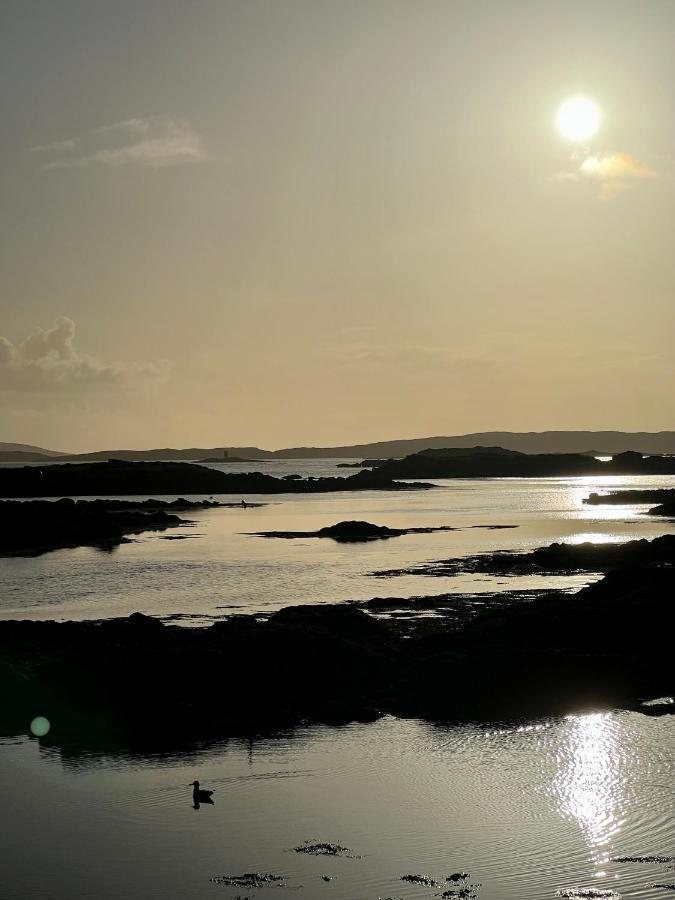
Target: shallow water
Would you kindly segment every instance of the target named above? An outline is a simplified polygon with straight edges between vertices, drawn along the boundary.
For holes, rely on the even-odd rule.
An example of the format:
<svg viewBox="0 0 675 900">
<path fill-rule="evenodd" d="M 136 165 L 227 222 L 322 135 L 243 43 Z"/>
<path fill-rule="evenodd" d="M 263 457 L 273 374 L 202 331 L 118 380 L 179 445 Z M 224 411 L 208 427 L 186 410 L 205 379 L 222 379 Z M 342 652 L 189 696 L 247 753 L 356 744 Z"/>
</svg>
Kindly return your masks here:
<svg viewBox="0 0 675 900">
<path fill-rule="evenodd" d="M 245 509 L 220 509 L 184 514 L 196 524 L 162 533 L 147 533 L 111 552 L 85 548 L 55 551 L 36 558 L 0 559 L 1 598 L 0 618 L 78 619 L 112 617 L 139 611 L 167 618 L 179 614 L 183 624 L 201 624 L 233 613 L 267 611 L 298 603 L 333 602 L 368 599 L 374 596 L 405 597 L 455 592 L 550 587 L 579 588 L 594 576 L 508 578 L 479 575 L 439 578 L 412 576 L 385 579 L 370 577 L 374 571 L 498 549 L 525 549 L 556 541 L 603 541 L 653 537 L 673 530 L 669 521 L 644 516 L 647 507 L 587 506 L 581 501 L 592 492 L 622 488 L 675 487 L 675 477 L 603 477 L 589 478 L 511 479 L 467 479 L 438 481 L 436 490 L 423 491 L 247 496 L 245 500 L 266 505 Z M 344 519 L 362 519 L 394 527 L 451 525 L 458 531 L 406 536 L 363 544 L 343 544 L 317 539 L 266 539 L 245 534 L 254 531 L 314 530 Z M 296 471 L 306 474 L 352 473 L 349 469 L 335 469 L 335 460 L 294 460 L 265 464 L 271 475 Z M 518 525 L 515 529 L 485 530 L 477 525 Z M 240 496 L 220 495 L 222 501 L 240 501 Z"/>
<path fill-rule="evenodd" d="M 3 800 L 0 840 L 3 848 L 2 897 L 6 900 L 71 900 L 75 898 L 174 898 L 297 897 L 357 900 L 430 897 L 453 885 L 433 889 L 400 882 L 402 874 L 427 873 L 441 879 L 459 870 L 470 873 L 469 882 L 482 884 L 479 900 L 536 900 L 573 887 L 613 890 L 625 897 L 656 898 L 669 895 L 652 884 L 675 881 L 675 872 L 665 866 L 612 863 L 612 856 L 675 854 L 675 824 L 672 813 L 675 766 L 675 717 L 652 718 L 624 712 L 576 716 L 516 728 L 441 727 L 389 718 L 373 724 L 308 729 L 275 738 L 231 742 L 179 758 L 66 758 L 34 739 L 18 738 L 0 743 L 0 778 Z M 264 871 L 285 876 L 284 886 L 254 891 L 210 883 L 212 875 Z M 338 841 L 361 858 L 319 858 L 291 852 L 305 840 Z M 189 782 L 196 779 L 215 791 L 215 805 L 193 809 Z"/>
<path fill-rule="evenodd" d="M 470 872 L 469 883 L 480 883 L 479 900 L 539 900 L 571 888 L 605 890 L 645 900 L 672 895 L 652 885 L 675 883 L 675 867 L 612 862 L 612 856 L 675 856 L 675 719 L 620 712 L 570 717 L 514 727 L 440 726 L 395 718 L 340 728 L 319 727 L 164 756 L 65 756 L 46 739 L 19 737 L 0 740 L 1 848 L 0 897 L 4 900 L 178 900 L 295 897 L 359 900 L 432 897 L 453 886 L 425 887 L 400 881 L 404 874 L 429 874 L 441 881 L 453 872 Z M 655 536 L 672 530 L 671 522 L 644 517 L 645 507 L 587 506 L 581 502 L 592 490 L 675 486 L 675 478 L 596 478 L 441 481 L 437 490 L 245 497 L 267 505 L 246 509 L 218 509 L 192 514 L 197 524 L 162 534 L 148 534 L 109 553 L 87 548 L 54 552 L 37 558 L 0 560 L 2 617 L 96 618 L 142 611 L 197 624 L 234 612 L 275 610 L 287 604 L 554 585 L 572 590 L 593 578 L 369 577 L 374 570 L 502 548 L 528 548 L 553 541 L 618 540 Z M 461 530 L 352 545 L 323 540 L 268 540 L 243 533 L 261 530 L 313 530 L 349 517 L 397 527 L 452 525 Z M 284 886 L 253 890 L 212 883 L 212 876 L 259 871 L 285 876 Z M 357 858 L 318 858 L 291 851 L 305 840 L 338 842 L 354 850 Z M 190 784 L 195 778 L 216 791 L 215 805 L 193 809 Z M 331 474 L 329 460 L 302 470 L 295 461 L 284 470 Z M 515 530 L 483 530 L 475 525 L 516 524 Z"/>
</svg>

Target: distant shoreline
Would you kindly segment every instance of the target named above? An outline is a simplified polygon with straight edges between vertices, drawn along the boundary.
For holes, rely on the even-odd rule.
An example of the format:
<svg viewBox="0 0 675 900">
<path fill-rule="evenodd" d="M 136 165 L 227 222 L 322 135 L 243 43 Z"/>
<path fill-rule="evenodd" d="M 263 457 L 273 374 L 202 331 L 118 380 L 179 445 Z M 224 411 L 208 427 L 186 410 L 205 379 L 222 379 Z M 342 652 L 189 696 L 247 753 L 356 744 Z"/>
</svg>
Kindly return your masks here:
<svg viewBox="0 0 675 900">
<path fill-rule="evenodd" d="M 538 432 L 487 431 L 457 435 L 398 439 L 329 447 L 296 447 L 274 450 L 268 450 L 258 447 L 225 446 L 200 448 L 108 449 L 82 453 L 65 453 L 27 445 L 0 443 L 0 462 L 53 461 L 57 458 L 72 462 L 105 461 L 110 458 L 124 459 L 128 461 L 196 461 L 214 457 L 222 457 L 224 451 L 241 458 L 262 460 L 266 459 L 399 458 L 428 449 L 467 448 L 480 445 L 501 447 L 527 453 L 577 453 L 587 455 L 612 455 L 627 451 L 633 451 L 648 454 L 675 454 L 675 431 L 643 432 L 568 430 L 549 430 Z"/>
</svg>

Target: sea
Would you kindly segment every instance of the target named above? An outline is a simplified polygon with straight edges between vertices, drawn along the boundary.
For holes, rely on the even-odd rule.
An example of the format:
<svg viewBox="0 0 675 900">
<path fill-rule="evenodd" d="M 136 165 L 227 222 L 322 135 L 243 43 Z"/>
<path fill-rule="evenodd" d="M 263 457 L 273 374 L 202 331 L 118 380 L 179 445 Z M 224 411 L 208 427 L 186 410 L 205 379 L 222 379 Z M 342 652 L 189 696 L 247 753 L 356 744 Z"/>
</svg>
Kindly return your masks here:
<svg viewBox="0 0 675 900">
<path fill-rule="evenodd" d="M 559 896 L 668 898 L 675 886 L 675 717 L 607 710 L 514 724 L 487 722 L 444 726 L 389 717 L 365 725 L 307 727 L 148 756 L 74 753 L 30 732 L 0 737 L 0 796 L 1 900 L 86 900 L 298 897 L 334 900 L 390 900 L 449 895 L 484 900 L 526 900 Z M 648 506 L 587 505 L 588 494 L 616 489 L 675 487 L 675 477 L 602 477 L 438 480 L 432 490 L 213 497 L 235 506 L 183 513 L 190 523 L 170 531 L 145 533 L 111 551 L 80 547 L 32 557 L 0 559 L 0 618 L 73 620 L 111 618 L 141 611 L 182 627 L 202 626 L 233 615 L 267 613 L 290 605 L 471 592 L 494 604 L 502 590 L 551 587 L 573 593 L 600 575 L 501 577 L 474 574 L 439 578 L 418 574 L 384 577 L 377 572 L 499 549 L 523 550 L 554 542 L 603 542 L 655 537 L 672 531 L 672 523 L 646 515 Z M 451 525 L 454 530 L 351 545 L 310 537 L 290 540 L 257 536 L 264 531 L 312 531 L 348 518 L 399 528 Z M 225 471 L 264 471 L 274 475 L 349 475 L 358 470 L 337 467 L 342 460 L 276 460 L 257 464 L 211 464 Z M 225 876 L 264 872 L 280 879 L 255 887 L 233 884 Z M 310 843 L 336 843 L 350 852 L 327 856 L 296 851 Z M 214 804 L 193 807 L 191 781 L 214 790 Z M 427 883 L 403 879 L 423 875 Z M 658 698 L 667 709 L 672 698 Z"/>
</svg>

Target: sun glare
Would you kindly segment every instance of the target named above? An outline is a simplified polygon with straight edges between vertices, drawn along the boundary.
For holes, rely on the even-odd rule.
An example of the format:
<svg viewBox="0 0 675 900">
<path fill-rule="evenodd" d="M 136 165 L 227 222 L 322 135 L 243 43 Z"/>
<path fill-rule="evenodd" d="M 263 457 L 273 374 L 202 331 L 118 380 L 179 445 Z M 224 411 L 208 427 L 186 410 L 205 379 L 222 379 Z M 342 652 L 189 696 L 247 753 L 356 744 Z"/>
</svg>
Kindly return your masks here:
<svg viewBox="0 0 675 900">
<path fill-rule="evenodd" d="M 597 131 L 600 120 L 600 112 L 596 104 L 591 100 L 581 96 L 577 96 L 566 101 L 559 109 L 556 119 L 557 126 L 561 134 L 566 138 L 573 141 L 578 141 L 588 139 Z"/>
</svg>

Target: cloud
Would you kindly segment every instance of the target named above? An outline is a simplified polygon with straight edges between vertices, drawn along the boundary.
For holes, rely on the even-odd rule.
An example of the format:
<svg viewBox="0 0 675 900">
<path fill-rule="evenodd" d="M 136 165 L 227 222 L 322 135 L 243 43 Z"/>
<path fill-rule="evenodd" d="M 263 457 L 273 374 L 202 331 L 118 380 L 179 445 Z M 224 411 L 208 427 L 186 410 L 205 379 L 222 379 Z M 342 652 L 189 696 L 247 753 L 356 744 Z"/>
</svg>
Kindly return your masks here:
<svg viewBox="0 0 675 900">
<path fill-rule="evenodd" d="M 57 153 L 76 150 L 77 143 L 75 139 L 68 139 L 66 140 L 58 141 L 42 145 L 38 145 L 30 148 L 30 152 L 35 153 Z"/>
<path fill-rule="evenodd" d="M 591 180 L 599 184 L 600 196 L 604 199 L 610 199 L 619 193 L 626 190 L 639 181 L 656 177 L 657 173 L 628 152 L 621 152 L 602 156 L 595 155 L 584 157 L 575 171 L 567 171 L 559 172 L 556 177 L 558 181 L 577 182 L 584 180 Z"/>
<path fill-rule="evenodd" d="M 109 391 L 132 390 L 144 384 L 165 380 L 170 365 L 166 362 L 142 363 L 105 362 L 93 356 L 81 353 L 75 346 L 76 323 L 66 317 L 59 317 L 49 329 L 38 328 L 17 345 L 0 335 L 0 391 L 42 394 L 78 394 L 94 391 Z"/>
<path fill-rule="evenodd" d="M 207 156 L 202 138 L 185 119 L 156 116 L 147 118 L 136 118 L 101 126 L 81 136 L 30 148 L 31 152 L 52 154 L 56 157 L 44 163 L 42 169 L 47 170 L 88 167 L 94 165 L 114 166 L 135 165 L 159 167 L 206 161 Z"/>
<path fill-rule="evenodd" d="M 493 369 L 490 360 L 471 352 L 458 354 L 443 346 L 430 346 L 418 343 L 392 344 L 381 344 L 362 341 L 356 341 L 326 346 L 317 351 L 317 356 L 329 360 L 336 365 L 348 370 L 385 373 L 389 376 L 404 371 L 418 375 L 433 373 L 443 377 L 474 375 L 479 378 Z"/>
</svg>

